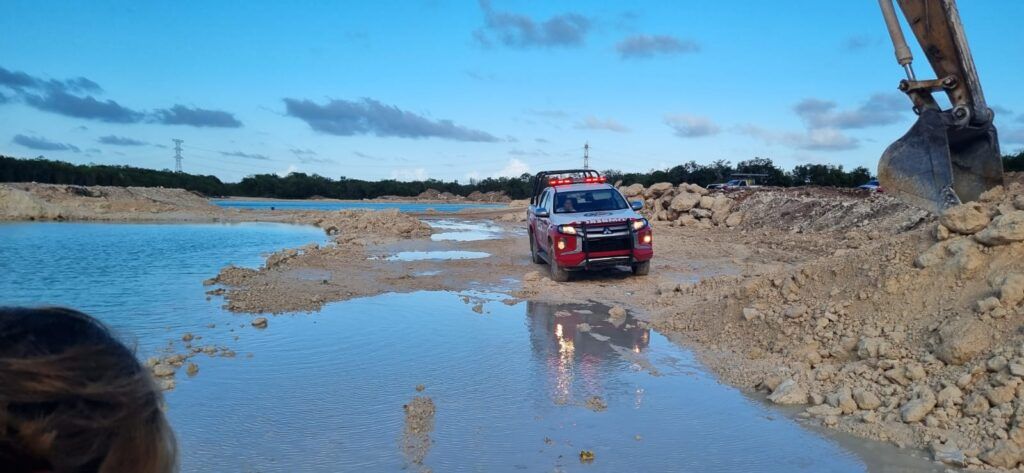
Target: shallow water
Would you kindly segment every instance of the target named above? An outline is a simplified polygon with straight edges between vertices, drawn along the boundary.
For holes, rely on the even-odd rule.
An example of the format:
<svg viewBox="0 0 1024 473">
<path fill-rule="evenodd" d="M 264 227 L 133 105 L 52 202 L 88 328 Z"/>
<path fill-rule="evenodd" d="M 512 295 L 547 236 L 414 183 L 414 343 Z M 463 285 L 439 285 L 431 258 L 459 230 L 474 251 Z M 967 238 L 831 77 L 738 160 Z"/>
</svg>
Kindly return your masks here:
<svg viewBox="0 0 1024 473">
<path fill-rule="evenodd" d="M 472 251 L 450 250 L 451 251 L 403 251 L 387 257 L 383 259 L 391 261 L 413 261 L 436 260 L 452 260 L 477 259 L 489 257 L 490 253 L 476 251 Z"/>
<path fill-rule="evenodd" d="M 476 241 L 498 239 L 503 237 L 503 229 L 489 222 L 474 222 L 451 220 L 434 220 L 427 223 L 432 227 L 443 231 L 431 235 L 431 240 L 436 241 Z"/>
<path fill-rule="evenodd" d="M 171 336 L 212 322 L 222 313 L 220 299 L 206 300 L 202 281 L 216 275 L 220 268 L 228 264 L 250 267 L 262 265 L 266 254 L 285 248 L 326 241 L 323 231 L 314 227 L 264 223 L 220 224 L 115 224 L 93 223 L 1 223 L 0 228 L 0 305 L 68 305 L 99 317 L 130 342 L 139 342 L 141 355 L 148 356 Z"/>
<path fill-rule="evenodd" d="M 378 210 L 397 209 L 402 212 L 425 212 L 431 209 L 440 212 L 455 212 L 465 209 L 472 209 L 507 208 L 505 204 L 451 203 L 392 202 L 327 201 L 309 200 L 256 200 L 252 201 L 228 199 L 212 199 L 211 202 L 220 207 L 259 210 L 268 210 L 272 208 L 280 210 L 338 210 L 355 209 Z"/>
<path fill-rule="evenodd" d="M 252 329 L 249 316 L 223 312 L 219 298 L 207 302 L 201 282 L 229 262 L 254 267 L 262 261 L 258 254 L 324 239 L 317 229 L 266 224 L 226 225 L 127 225 L 34 223 L 0 225 L 0 304 L 62 303 L 91 312 L 128 337 L 138 339 L 143 357 L 168 347 L 181 352 L 180 334 L 187 331 L 203 337 L 199 343 L 225 345 L 239 353 L 237 358 L 194 357 L 201 370 L 194 378 L 178 372 L 176 390 L 167 393 L 168 414 L 178 436 L 185 472 L 400 471 L 655 471 L 856 471 L 930 467 L 926 462 L 915 463 L 877 443 L 869 459 L 799 426 L 776 410 L 719 383 L 696 363 L 690 353 L 629 319 L 612 324 L 603 305 L 561 306 L 527 302 L 506 305 L 499 294 L 430 292 L 390 294 L 329 304 L 319 313 L 271 317 L 267 330 Z M 402 452 L 403 406 L 417 396 L 431 396 L 437 411 L 424 464 L 411 466 Z M 608 408 L 597 413 L 583 405 L 592 396 L 601 396 Z M 592 464 L 581 464 L 577 457 L 584 448 L 597 456 Z"/>
</svg>

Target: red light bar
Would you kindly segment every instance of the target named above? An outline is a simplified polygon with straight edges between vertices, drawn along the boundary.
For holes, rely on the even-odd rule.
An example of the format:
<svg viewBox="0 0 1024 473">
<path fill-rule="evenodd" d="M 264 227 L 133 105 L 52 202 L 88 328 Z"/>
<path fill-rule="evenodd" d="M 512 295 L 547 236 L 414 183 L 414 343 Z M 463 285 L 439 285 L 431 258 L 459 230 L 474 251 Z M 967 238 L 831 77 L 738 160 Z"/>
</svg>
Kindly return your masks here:
<svg viewBox="0 0 1024 473">
<path fill-rule="evenodd" d="M 577 178 L 551 178 L 548 182 L 549 186 L 565 185 L 577 183 L 606 183 L 606 177 L 602 176 L 597 177 L 586 177 L 581 179 Z"/>
</svg>

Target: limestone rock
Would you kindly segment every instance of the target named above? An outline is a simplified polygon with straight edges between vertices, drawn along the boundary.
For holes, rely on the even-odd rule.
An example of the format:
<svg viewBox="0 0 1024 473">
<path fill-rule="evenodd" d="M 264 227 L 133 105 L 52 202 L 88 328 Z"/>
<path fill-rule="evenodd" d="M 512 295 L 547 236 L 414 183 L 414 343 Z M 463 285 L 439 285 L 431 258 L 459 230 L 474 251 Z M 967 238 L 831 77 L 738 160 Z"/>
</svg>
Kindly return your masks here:
<svg viewBox="0 0 1024 473">
<path fill-rule="evenodd" d="M 644 191 L 644 187 L 642 184 L 636 183 L 621 189 L 623 194 L 627 197 L 634 197 L 642 195 Z"/>
<path fill-rule="evenodd" d="M 783 314 L 788 318 L 793 319 L 801 317 L 807 313 L 808 309 L 805 305 L 800 304 L 796 304 L 787 308 Z"/>
<path fill-rule="evenodd" d="M 951 385 L 942 389 L 937 395 L 936 400 L 939 405 L 948 406 L 961 403 L 963 394 L 961 390 L 956 385 Z"/>
<path fill-rule="evenodd" d="M 784 405 L 807 404 L 808 394 L 797 382 L 790 378 L 784 381 L 775 388 L 767 398 L 774 403 Z"/>
<path fill-rule="evenodd" d="M 1012 308 L 1021 303 L 1024 298 L 1024 274 L 1012 274 L 1005 277 L 999 287 L 999 299 L 1002 305 L 1008 308 Z"/>
<path fill-rule="evenodd" d="M 697 219 L 688 213 L 680 215 L 676 222 L 678 226 L 689 226 L 693 225 L 697 223 Z"/>
<path fill-rule="evenodd" d="M 669 205 L 669 209 L 679 212 L 685 212 L 690 210 L 696 206 L 700 201 L 701 197 L 697 194 L 688 193 L 684 193 L 676 196 L 672 199 Z"/>
<path fill-rule="evenodd" d="M 648 193 L 653 197 L 659 197 L 667 191 L 674 187 L 671 183 L 665 182 L 660 182 L 652 185 L 647 189 L 647 193 Z"/>
<path fill-rule="evenodd" d="M 852 391 L 852 396 L 858 407 L 864 410 L 873 410 L 881 406 L 881 401 L 875 393 L 861 388 L 857 388 Z"/>
<path fill-rule="evenodd" d="M 977 312 L 984 314 L 992 311 L 997 308 L 1001 307 L 1002 305 L 999 298 L 993 297 L 989 297 L 984 299 L 977 301 L 975 305 Z"/>
<path fill-rule="evenodd" d="M 914 394 L 914 398 L 903 405 L 900 410 L 900 415 L 903 422 L 908 423 L 918 422 L 924 419 L 926 415 L 930 413 L 936 404 L 936 397 L 929 388 L 924 387 L 916 390 Z"/>
<path fill-rule="evenodd" d="M 732 213 L 726 218 L 724 222 L 727 227 L 735 227 L 741 224 L 743 219 L 743 213 L 738 211 Z"/>
<path fill-rule="evenodd" d="M 152 371 L 153 375 L 159 377 L 166 377 L 173 376 L 175 372 L 175 368 L 173 366 L 166 364 L 160 363 L 153 366 Z"/>
<path fill-rule="evenodd" d="M 698 219 L 708 219 L 712 217 L 712 212 L 709 210 L 701 208 L 694 208 L 689 211 L 690 215 Z"/>
<path fill-rule="evenodd" d="M 1024 453 L 1019 446 L 1012 442 L 1007 440 L 998 440 L 993 448 L 979 455 L 980 459 L 987 464 L 999 468 L 1011 469 L 1016 467 L 1022 460 Z"/>
<path fill-rule="evenodd" d="M 992 406 L 999 406 L 1007 403 L 1013 400 L 1016 394 L 1016 388 L 1013 386 L 1001 386 L 997 387 L 993 387 L 986 390 L 984 394 Z"/>
<path fill-rule="evenodd" d="M 983 230 L 974 236 L 980 242 L 988 246 L 995 246 L 1024 241 L 1024 211 L 1017 210 L 997 217 Z"/>
<path fill-rule="evenodd" d="M 858 357 L 861 359 L 865 359 L 883 357 L 887 355 L 891 349 L 891 345 L 884 339 L 876 337 L 863 337 L 857 344 L 856 348 Z"/>
<path fill-rule="evenodd" d="M 715 202 L 715 198 L 710 196 L 705 195 L 701 197 L 699 203 L 698 207 L 702 209 L 711 210 Z"/>
<path fill-rule="evenodd" d="M 251 323 L 252 326 L 256 328 L 266 328 L 268 325 L 268 321 L 266 317 L 256 317 Z"/>
<path fill-rule="evenodd" d="M 990 220 L 989 216 L 981 204 L 974 202 L 969 202 L 949 208 L 942 213 L 938 222 L 953 232 L 964 234 L 973 234 L 983 229 L 989 224 Z"/>
<path fill-rule="evenodd" d="M 756 308 L 748 307 L 742 310 L 742 315 L 745 321 L 750 321 L 756 319 L 761 314 Z"/>
<path fill-rule="evenodd" d="M 986 413 L 990 406 L 988 400 L 980 394 L 974 393 L 967 397 L 962 408 L 964 414 L 972 416 L 980 416 Z"/>
<path fill-rule="evenodd" d="M 946 260 L 948 256 L 949 239 L 944 241 L 939 241 L 920 254 L 914 261 L 915 266 L 919 268 L 928 268 L 939 264 Z"/>
<path fill-rule="evenodd" d="M 935 461 L 956 467 L 962 467 L 966 466 L 966 457 L 963 451 L 958 448 L 951 441 L 946 444 L 937 443 L 932 445 L 932 456 Z"/>
<path fill-rule="evenodd" d="M 944 326 L 939 332 L 941 342 L 935 352 L 936 357 L 949 364 L 960 365 L 979 354 L 988 350 L 993 340 L 992 330 L 974 317 L 956 320 Z"/>
</svg>

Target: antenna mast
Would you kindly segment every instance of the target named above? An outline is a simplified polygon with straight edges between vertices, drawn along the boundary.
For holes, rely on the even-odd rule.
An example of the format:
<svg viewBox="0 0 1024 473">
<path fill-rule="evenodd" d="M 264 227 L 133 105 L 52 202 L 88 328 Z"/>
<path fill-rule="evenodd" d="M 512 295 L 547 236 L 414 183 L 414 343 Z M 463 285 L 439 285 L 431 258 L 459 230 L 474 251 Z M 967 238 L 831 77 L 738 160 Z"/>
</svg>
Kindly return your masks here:
<svg viewBox="0 0 1024 473">
<path fill-rule="evenodd" d="M 586 142 L 584 146 L 584 161 L 583 168 L 585 169 L 589 169 L 589 142 Z"/>
<path fill-rule="evenodd" d="M 184 141 L 180 139 L 171 139 L 176 144 L 174 149 L 176 153 L 174 157 L 175 161 L 175 172 L 179 173 L 183 172 L 182 169 L 182 160 L 183 158 L 181 154 L 181 145 Z"/>
</svg>

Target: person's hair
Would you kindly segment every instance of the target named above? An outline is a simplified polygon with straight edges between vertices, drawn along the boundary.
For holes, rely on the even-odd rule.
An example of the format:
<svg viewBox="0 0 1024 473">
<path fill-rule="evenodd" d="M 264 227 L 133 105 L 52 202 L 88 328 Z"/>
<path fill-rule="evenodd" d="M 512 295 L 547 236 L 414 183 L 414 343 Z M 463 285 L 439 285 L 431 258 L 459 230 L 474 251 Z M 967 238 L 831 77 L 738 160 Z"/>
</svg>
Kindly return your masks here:
<svg viewBox="0 0 1024 473">
<path fill-rule="evenodd" d="M 5 472 L 169 473 L 177 470 L 177 449 L 173 433 L 162 412 L 162 396 L 149 373 L 138 361 L 131 350 L 115 338 L 105 326 L 88 315 L 70 309 L 54 308 L 33 309 L 0 307 L 0 465 Z"/>
</svg>

